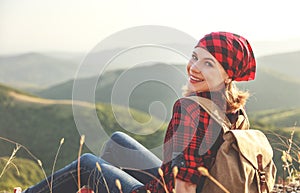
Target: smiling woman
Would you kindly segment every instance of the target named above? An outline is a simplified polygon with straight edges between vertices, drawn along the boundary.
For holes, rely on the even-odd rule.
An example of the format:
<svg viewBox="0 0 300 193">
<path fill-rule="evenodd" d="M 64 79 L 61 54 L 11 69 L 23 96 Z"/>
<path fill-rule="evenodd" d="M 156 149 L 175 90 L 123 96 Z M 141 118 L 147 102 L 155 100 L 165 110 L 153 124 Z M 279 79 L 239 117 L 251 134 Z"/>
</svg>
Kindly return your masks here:
<svg viewBox="0 0 300 193">
<path fill-rule="evenodd" d="M 125 134 L 120 132 L 115 132 L 107 142 L 100 157 L 89 154 L 84 154 L 79 161 L 74 161 L 48 178 L 53 180 L 52 193 L 61 192 L 74 192 L 78 189 L 76 179 L 81 179 L 81 185 L 87 185 L 96 192 L 119 192 L 120 187 L 124 193 L 130 193 L 146 192 L 161 193 L 165 192 L 190 193 L 201 192 L 205 178 L 198 170 L 199 167 L 211 168 L 213 161 L 220 146 L 223 142 L 223 131 L 215 120 L 196 102 L 185 97 L 177 100 L 173 107 L 173 113 L 165 135 L 163 151 L 163 162 L 152 153 L 136 141 Z M 247 94 L 238 90 L 234 85 L 232 81 L 246 81 L 255 79 L 256 62 L 250 45 L 246 39 L 241 36 L 227 32 L 213 32 L 203 37 L 195 47 L 192 56 L 187 65 L 188 82 L 185 96 L 194 96 L 203 97 L 211 100 L 225 113 L 232 125 L 232 129 L 241 129 L 237 123 L 239 114 L 243 109 L 247 98 Z M 48 192 L 47 181 L 46 180 L 26 190 L 25 193 L 38 192 Z M 122 186 L 115 186 L 115 180 L 119 180 Z"/>
<path fill-rule="evenodd" d="M 212 33 L 207 35 L 199 41 L 194 50 L 191 58 L 187 66 L 187 73 L 189 77 L 188 83 L 184 88 L 184 95 L 187 96 L 194 92 L 198 93 L 203 92 L 224 90 L 224 97 L 227 103 L 227 112 L 233 112 L 245 105 L 248 97 L 249 93 L 244 91 L 240 91 L 235 85 L 235 81 L 244 81 L 253 80 L 255 77 L 256 63 L 252 49 L 250 45 L 246 39 L 235 34 L 229 34 L 225 32 L 220 32 L 216 33 Z"/>
</svg>

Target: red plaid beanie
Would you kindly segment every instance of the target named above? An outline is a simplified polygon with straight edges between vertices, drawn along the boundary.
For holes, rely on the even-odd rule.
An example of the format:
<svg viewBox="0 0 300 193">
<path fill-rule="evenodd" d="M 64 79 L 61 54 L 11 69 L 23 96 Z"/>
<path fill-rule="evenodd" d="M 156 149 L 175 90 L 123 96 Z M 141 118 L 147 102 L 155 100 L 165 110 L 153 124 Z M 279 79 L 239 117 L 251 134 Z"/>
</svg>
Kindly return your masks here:
<svg viewBox="0 0 300 193">
<path fill-rule="evenodd" d="M 213 32 L 206 35 L 201 39 L 200 39 L 198 43 L 195 47 L 201 47 L 205 49 L 213 55 L 220 63 L 223 67 L 231 79 L 237 81 L 245 81 L 254 80 L 255 76 L 256 67 L 256 63 L 254 55 L 251 47 L 248 41 L 243 37 L 236 34 L 231 33 L 227 32 Z"/>
</svg>

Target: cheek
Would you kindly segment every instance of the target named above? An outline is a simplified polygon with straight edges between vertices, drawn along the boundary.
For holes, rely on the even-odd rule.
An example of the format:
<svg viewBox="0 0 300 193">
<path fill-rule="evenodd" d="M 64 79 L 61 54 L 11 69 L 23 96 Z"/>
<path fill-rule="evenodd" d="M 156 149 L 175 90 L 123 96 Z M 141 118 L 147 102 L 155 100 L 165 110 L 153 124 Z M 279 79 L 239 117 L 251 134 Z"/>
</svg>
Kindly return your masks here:
<svg viewBox="0 0 300 193">
<path fill-rule="evenodd" d="M 191 62 L 189 61 L 186 67 L 187 74 L 188 73 L 189 73 L 191 66 Z"/>
<path fill-rule="evenodd" d="M 224 80 L 222 76 L 219 72 L 215 71 L 206 71 L 208 72 L 203 72 L 203 74 L 205 74 L 207 81 L 211 83 L 209 84 L 216 85 L 217 85 L 223 82 L 224 82 Z"/>
</svg>

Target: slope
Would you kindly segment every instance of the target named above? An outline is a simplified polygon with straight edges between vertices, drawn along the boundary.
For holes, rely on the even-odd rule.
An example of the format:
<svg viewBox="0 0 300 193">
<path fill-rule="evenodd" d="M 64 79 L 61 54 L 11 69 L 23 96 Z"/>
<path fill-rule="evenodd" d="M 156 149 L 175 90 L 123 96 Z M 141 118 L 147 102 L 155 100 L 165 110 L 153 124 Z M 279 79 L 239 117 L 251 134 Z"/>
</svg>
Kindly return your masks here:
<svg viewBox="0 0 300 193">
<path fill-rule="evenodd" d="M 0 135 L 6 138 L 17 142 L 25 146 L 37 157 L 42 161 L 47 172 L 49 172 L 52 166 L 57 148 L 61 139 L 64 138 L 65 142 L 61 150 L 57 164 L 57 168 L 60 168 L 76 158 L 79 145 L 80 135 L 74 120 L 71 101 L 58 101 L 42 99 L 22 93 L 4 86 L 0 85 Z M 149 121 L 150 117 L 148 115 L 136 110 L 118 107 L 117 111 L 122 114 L 117 120 L 114 115 L 111 106 L 107 104 L 96 104 L 96 112 L 105 132 L 108 136 L 113 132 L 118 130 L 123 131 L 137 138 L 142 143 L 150 148 L 161 144 L 163 137 L 164 130 L 166 125 L 154 120 L 152 126 L 148 124 L 136 124 L 136 122 L 143 123 Z M 84 147 L 83 152 L 90 152 L 99 153 L 104 141 L 103 136 L 88 136 L 88 129 L 86 135 L 87 140 L 93 137 L 94 143 L 92 147 Z M 89 120 L 87 116 L 94 105 L 75 102 L 75 105 L 82 107 L 80 112 L 83 119 Z M 13 146 L 0 140 L 0 156 L 7 156 L 11 153 Z M 25 158 L 30 158 L 26 152 L 20 150 L 17 155 Z M 86 121 L 84 127 L 89 129 L 94 127 L 94 123 Z M 149 135 L 140 135 L 135 133 L 152 133 Z M 131 127 L 130 131 L 124 130 Z M 156 128 L 159 124 L 160 128 Z M 124 129 L 124 124 L 127 127 Z M 134 118 L 136 121 L 131 120 Z"/>
</svg>

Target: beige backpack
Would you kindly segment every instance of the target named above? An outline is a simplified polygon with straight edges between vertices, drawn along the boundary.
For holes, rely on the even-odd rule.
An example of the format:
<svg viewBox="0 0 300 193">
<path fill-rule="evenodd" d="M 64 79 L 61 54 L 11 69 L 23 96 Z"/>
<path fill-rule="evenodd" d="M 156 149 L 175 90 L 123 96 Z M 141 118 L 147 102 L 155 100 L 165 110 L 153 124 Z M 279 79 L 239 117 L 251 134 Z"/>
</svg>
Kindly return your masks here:
<svg viewBox="0 0 300 193">
<path fill-rule="evenodd" d="M 208 99 L 196 96 L 191 96 L 186 98 L 188 98 L 196 102 L 209 113 L 211 117 L 221 125 L 224 131 L 224 142 L 220 147 L 217 153 L 215 161 L 213 165 L 209 170 L 210 175 L 214 177 L 218 181 L 231 193 L 270 193 L 275 183 L 276 167 L 272 159 L 273 155 L 272 147 L 264 134 L 260 130 L 249 129 L 249 121 L 244 109 L 241 109 L 242 114 L 239 116 L 236 124 L 232 125 L 225 115 L 225 113 L 220 110 L 218 106 Z M 214 183 L 210 180 L 206 179 L 201 193 L 219 193 L 224 192 Z"/>
</svg>

